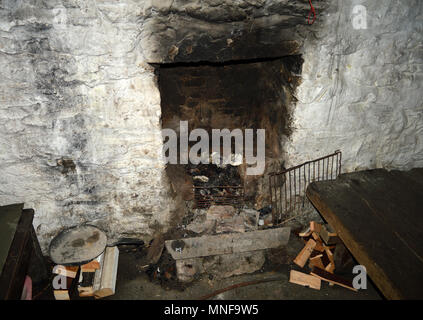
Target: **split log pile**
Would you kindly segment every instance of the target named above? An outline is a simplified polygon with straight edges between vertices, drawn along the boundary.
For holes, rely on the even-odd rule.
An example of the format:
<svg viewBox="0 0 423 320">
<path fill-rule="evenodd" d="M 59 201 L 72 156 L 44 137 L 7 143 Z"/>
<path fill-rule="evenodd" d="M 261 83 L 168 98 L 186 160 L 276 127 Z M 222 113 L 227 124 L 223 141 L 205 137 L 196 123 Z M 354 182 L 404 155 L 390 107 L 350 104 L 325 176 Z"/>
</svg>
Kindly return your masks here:
<svg viewBox="0 0 423 320">
<path fill-rule="evenodd" d="M 97 299 L 109 296 L 115 293 L 119 252 L 117 246 L 113 247 L 107 247 L 103 253 L 95 259 L 87 263 L 80 266 L 64 266 L 58 265 L 54 267 L 52 272 L 65 277 L 66 284 L 63 284 L 63 289 L 58 290 L 54 290 L 54 295 L 56 300 L 70 300 L 70 296 L 75 286 L 77 286 L 79 297 L 93 297 Z"/>
<path fill-rule="evenodd" d="M 305 267 L 307 263 L 311 271 L 309 274 L 294 270 L 290 271 L 290 282 L 315 289 L 320 290 L 322 280 L 328 282 L 330 286 L 338 285 L 354 291 L 358 291 L 353 286 L 351 281 L 336 274 L 335 271 L 339 266 L 340 269 L 346 265 L 345 261 L 346 249 L 336 234 L 329 225 L 322 225 L 312 220 L 309 227 L 298 235 L 306 242 L 304 247 L 299 253 L 293 262 L 301 268 Z"/>
</svg>

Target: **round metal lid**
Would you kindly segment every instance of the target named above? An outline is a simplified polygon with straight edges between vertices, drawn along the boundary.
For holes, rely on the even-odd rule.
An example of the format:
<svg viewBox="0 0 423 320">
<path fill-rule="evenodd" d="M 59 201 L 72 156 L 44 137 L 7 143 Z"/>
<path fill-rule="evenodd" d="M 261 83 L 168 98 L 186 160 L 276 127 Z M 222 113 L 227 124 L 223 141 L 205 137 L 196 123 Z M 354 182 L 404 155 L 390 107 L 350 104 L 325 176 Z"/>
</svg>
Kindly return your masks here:
<svg viewBox="0 0 423 320">
<path fill-rule="evenodd" d="M 88 225 L 81 225 L 64 230 L 57 235 L 51 242 L 49 248 L 49 254 L 54 263 L 62 265 L 78 265 L 86 263 L 98 257 L 105 249 L 107 242 L 107 237 L 104 232 L 94 226 Z"/>
</svg>

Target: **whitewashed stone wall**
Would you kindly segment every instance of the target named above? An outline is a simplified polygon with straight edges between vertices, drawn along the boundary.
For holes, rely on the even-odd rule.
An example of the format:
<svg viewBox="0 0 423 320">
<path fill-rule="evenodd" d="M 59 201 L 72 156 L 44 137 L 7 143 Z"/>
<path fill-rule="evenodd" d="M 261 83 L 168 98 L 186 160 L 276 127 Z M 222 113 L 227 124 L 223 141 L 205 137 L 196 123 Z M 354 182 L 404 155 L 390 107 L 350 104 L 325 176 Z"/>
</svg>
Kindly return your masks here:
<svg viewBox="0 0 423 320">
<path fill-rule="evenodd" d="M 141 11 L 137 1 L 59 1 L 57 0 L 0 1 L 0 205 L 21 202 L 37 211 L 34 224 L 44 250 L 53 236 L 63 227 L 89 222 L 104 228 L 113 242 L 117 237 L 134 236 L 148 239 L 157 228 L 166 228 L 170 218 L 170 206 L 161 152 L 160 97 L 153 69 L 145 62 L 139 44 L 140 27 L 136 20 Z M 60 165 L 61 158 L 73 160 L 74 165 L 67 169 Z"/>
<path fill-rule="evenodd" d="M 406 169 L 423 166 L 423 35 L 423 2 L 418 0 L 403 0 L 355 1 L 333 0 L 323 16 L 319 15 L 312 29 L 315 35 L 304 42 L 303 53 L 304 62 L 302 75 L 304 79 L 297 91 L 298 102 L 293 111 L 293 134 L 288 140 L 286 146 L 288 165 L 295 165 L 331 153 L 339 148 L 343 153 L 343 172 L 371 168 Z M 353 29 L 353 6 L 359 4 L 364 5 L 367 10 L 367 30 L 357 30 Z"/>
</svg>

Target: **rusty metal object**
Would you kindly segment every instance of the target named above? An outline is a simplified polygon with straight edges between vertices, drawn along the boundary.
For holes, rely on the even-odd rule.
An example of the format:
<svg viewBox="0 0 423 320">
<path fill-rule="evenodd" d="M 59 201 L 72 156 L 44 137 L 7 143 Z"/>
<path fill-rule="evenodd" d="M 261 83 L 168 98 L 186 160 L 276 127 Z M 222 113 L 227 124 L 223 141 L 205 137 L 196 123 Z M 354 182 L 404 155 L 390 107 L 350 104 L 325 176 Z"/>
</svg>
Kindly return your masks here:
<svg viewBox="0 0 423 320">
<path fill-rule="evenodd" d="M 341 165 L 342 155 L 341 151 L 337 150 L 332 154 L 301 164 L 279 172 L 273 172 L 269 174 L 269 186 L 272 209 L 273 222 L 276 224 L 283 218 L 288 217 L 291 213 L 296 213 L 310 207 L 311 209 L 311 204 L 305 195 L 307 187 L 312 181 L 335 180 L 341 173 Z"/>
<path fill-rule="evenodd" d="M 195 203 L 197 208 L 207 208 L 213 205 L 231 205 L 235 207 L 239 207 L 244 204 L 244 186 L 193 186 Z"/>
</svg>

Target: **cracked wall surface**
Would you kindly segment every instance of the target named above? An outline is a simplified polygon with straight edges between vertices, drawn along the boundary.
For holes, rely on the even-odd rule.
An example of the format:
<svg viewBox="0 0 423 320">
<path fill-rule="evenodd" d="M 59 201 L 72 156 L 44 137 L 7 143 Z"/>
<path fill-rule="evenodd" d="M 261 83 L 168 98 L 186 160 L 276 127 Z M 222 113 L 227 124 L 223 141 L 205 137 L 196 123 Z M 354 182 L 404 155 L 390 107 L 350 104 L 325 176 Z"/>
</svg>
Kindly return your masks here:
<svg viewBox="0 0 423 320">
<path fill-rule="evenodd" d="M 139 46 L 140 27 L 137 21 L 139 12 L 137 3 L 129 1 L 48 1 L 0 1 L 0 63 L 1 73 L 0 94 L 0 204 L 22 202 L 36 211 L 34 225 L 44 250 L 53 236 L 63 228 L 86 222 L 97 225 L 107 231 L 110 241 L 123 237 L 139 237 L 148 239 L 156 229 L 165 228 L 170 217 L 171 206 L 167 193 L 167 183 L 163 171 L 160 114 L 160 99 L 153 68 L 146 63 Z"/>
</svg>

